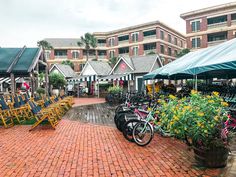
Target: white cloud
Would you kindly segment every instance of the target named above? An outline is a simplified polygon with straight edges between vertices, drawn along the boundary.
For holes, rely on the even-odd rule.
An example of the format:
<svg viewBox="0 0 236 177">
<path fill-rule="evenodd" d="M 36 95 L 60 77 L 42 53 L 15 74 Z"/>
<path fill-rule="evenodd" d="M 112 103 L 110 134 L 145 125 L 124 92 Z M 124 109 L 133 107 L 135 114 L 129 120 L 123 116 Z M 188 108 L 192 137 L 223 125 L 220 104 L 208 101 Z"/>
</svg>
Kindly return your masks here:
<svg viewBox="0 0 236 177">
<path fill-rule="evenodd" d="M 206 1 L 202 0 L 181 0 L 177 1 L 169 0 L 85 0 L 39 0 L 6 0 L 8 1 L 1 0 L 0 5 L 0 20 L 1 24 L 0 31 L 0 46 L 5 47 L 20 47 L 24 45 L 31 46 L 36 46 L 36 41 L 49 37 L 79 37 L 86 32 L 100 32 L 113 30 L 134 25 L 156 20 L 160 20 L 169 26 L 185 34 L 185 22 L 179 17 L 181 13 L 187 12 L 193 10 L 219 4 L 230 2 L 226 0 L 210 0 Z"/>
</svg>

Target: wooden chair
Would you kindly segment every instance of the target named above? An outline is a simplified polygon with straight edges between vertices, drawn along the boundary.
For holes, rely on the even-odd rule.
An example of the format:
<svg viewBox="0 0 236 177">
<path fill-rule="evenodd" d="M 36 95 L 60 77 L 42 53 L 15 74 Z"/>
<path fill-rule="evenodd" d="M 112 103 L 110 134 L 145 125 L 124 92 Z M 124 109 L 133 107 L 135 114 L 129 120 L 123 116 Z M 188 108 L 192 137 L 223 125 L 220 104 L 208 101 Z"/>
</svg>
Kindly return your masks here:
<svg viewBox="0 0 236 177">
<path fill-rule="evenodd" d="M 33 130 L 36 127 L 41 123 L 42 123 L 42 122 L 47 120 L 49 122 L 53 129 L 55 129 L 55 128 L 58 123 L 57 119 L 50 110 L 44 109 L 43 109 L 35 104 L 34 102 L 30 101 L 28 102 L 32 112 L 36 120 L 36 122 L 34 123 L 29 131 Z"/>
<path fill-rule="evenodd" d="M 1 94 L 0 99 L 0 103 L 2 111 L 5 111 L 3 112 L 7 115 L 13 116 L 12 117 L 17 119 L 18 123 L 23 123 L 21 122 L 25 121 L 24 115 L 20 115 L 18 114 L 22 111 L 18 108 L 10 108 L 6 102 L 3 96 Z"/>
<path fill-rule="evenodd" d="M 10 114 L 10 112 L 1 110 L 0 113 L 0 123 L 1 121 L 3 125 L 6 129 L 7 128 L 14 126 L 13 118 Z"/>
</svg>

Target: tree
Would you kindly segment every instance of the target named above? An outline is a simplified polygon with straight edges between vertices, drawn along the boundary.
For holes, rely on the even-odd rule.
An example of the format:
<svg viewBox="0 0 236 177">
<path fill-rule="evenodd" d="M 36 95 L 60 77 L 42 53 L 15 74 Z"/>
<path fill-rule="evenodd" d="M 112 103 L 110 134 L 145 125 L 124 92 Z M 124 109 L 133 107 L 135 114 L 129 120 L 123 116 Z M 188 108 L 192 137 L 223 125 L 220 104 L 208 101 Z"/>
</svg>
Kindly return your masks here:
<svg viewBox="0 0 236 177">
<path fill-rule="evenodd" d="M 46 51 L 44 50 L 49 50 L 53 49 L 53 48 L 50 43 L 45 40 L 40 40 L 42 41 L 38 41 L 37 44 L 38 47 L 42 47 L 43 50 Z"/>
<path fill-rule="evenodd" d="M 42 86 L 45 76 L 46 75 L 42 72 L 38 75 L 39 81 L 40 88 Z"/>
<path fill-rule="evenodd" d="M 65 60 L 67 61 L 63 61 L 62 64 L 67 65 L 69 65 L 73 70 L 74 68 L 74 63 L 69 60 Z"/>
<path fill-rule="evenodd" d="M 86 61 L 88 61 L 89 56 L 89 52 L 91 48 L 96 48 L 97 46 L 97 39 L 94 37 L 95 36 L 89 33 L 85 33 L 85 35 L 80 37 L 80 40 L 82 41 L 78 41 L 77 44 L 79 46 L 84 46 L 86 51 Z"/>
<path fill-rule="evenodd" d="M 114 67 L 118 60 L 118 58 L 116 57 L 112 57 L 111 59 L 110 57 L 109 64 L 113 67 Z"/>
<path fill-rule="evenodd" d="M 66 86 L 66 81 L 63 76 L 64 75 L 62 75 L 58 73 L 54 73 L 52 72 L 49 76 L 49 82 L 51 86 L 52 84 L 53 88 L 59 89 L 59 88 L 64 86 L 65 84 Z"/>
<path fill-rule="evenodd" d="M 176 58 L 179 58 L 190 52 L 190 49 L 186 48 L 184 49 L 183 49 L 179 52 L 176 54 Z"/>
</svg>

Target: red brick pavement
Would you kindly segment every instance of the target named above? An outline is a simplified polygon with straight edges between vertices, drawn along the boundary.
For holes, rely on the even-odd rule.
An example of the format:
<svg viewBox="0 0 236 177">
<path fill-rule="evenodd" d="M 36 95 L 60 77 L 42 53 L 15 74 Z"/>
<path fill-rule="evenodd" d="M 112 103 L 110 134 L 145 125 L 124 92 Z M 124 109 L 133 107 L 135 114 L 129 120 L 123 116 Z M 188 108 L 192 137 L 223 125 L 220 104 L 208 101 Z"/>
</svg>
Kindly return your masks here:
<svg viewBox="0 0 236 177">
<path fill-rule="evenodd" d="M 146 147 L 140 147 L 132 143 L 127 142 L 122 135 L 117 129 L 110 127 L 87 124 L 83 124 L 76 121 L 62 120 L 54 131 L 48 127 L 38 128 L 29 133 L 29 126 L 15 126 L 8 129 L 0 128 L 0 177 L 11 176 L 41 176 L 39 177 L 48 176 L 116 176 L 153 176 L 157 177 L 161 176 L 165 177 L 176 176 L 180 177 L 197 176 L 218 176 L 222 171 L 218 169 L 206 170 L 201 170 L 193 167 L 193 158 L 191 153 L 184 144 L 176 140 L 169 138 L 163 138 L 156 135 L 151 143 Z"/>
<path fill-rule="evenodd" d="M 105 102 L 105 99 L 103 98 L 74 98 L 75 105 L 74 103 L 73 107 L 84 105 L 94 104 L 103 103 Z"/>
</svg>

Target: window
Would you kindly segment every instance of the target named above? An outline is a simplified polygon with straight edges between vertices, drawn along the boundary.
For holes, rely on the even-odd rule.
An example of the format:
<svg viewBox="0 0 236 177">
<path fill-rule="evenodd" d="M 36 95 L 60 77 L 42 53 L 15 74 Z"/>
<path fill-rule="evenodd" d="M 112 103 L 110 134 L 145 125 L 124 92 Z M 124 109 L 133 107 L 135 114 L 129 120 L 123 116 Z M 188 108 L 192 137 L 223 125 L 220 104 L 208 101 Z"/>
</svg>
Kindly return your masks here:
<svg viewBox="0 0 236 177">
<path fill-rule="evenodd" d="M 114 46 L 115 44 L 115 38 L 113 37 L 108 39 L 109 46 Z"/>
<path fill-rule="evenodd" d="M 210 42 L 222 40 L 226 40 L 227 38 L 227 32 L 220 32 L 218 33 L 208 34 L 208 42 Z"/>
<path fill-rule="evenodd" d="M 138 33 L 133 33 L 131 34 L 132 38 L 132 42 L 138 42 Z"/>
<path fill-rule="evenodd" d="M 199 48 L 201 44 L 201 42 L 200 38 L 192 38 L 192 48 Z"/>
<path fill-rule="evenodd" d="M 151 50 L 156 49 L 156 43 L 149 43 L 147 44 L 143 44 L 144 51 L 145 50 Z"/>
<path fill-rule="evenodd" d="M 119 48 L 118 50 L 120 55 L 121 54 L 125 54 L 129 53 L 129 47 L 122 47 L 124 48 Z"/>
<path fill-rule="evenodd" d="M 67 56 L 67 50 L 55 50 L 54 49 L 55 57 L 62 58 L 66 58 Z"/>
<path fill-rule="evenodd" d="M 134 46 L 133 49 L 133 55 L 136 56 L 138 55 L 138 46 Z"/>
<path fill-rule="evenodd" d="M 77 51 L 72 51 L 72 58 L 74 59 L 78 59 L 79 57 L 79 52 Z"/>
<path fill-rule="evenodd" d="M 156 30 L 149 30 L 151 31 L 147 31 L 143 32 L 143 35 L 144 37 L 156 35 Z"/>
<path fill-rule="evenodd" d="M 49 59 L 50 59 L 50 51 L 45 51 L 45 56 L 46 60 Z"/>
<path fill-rule="evenodd" d="M 164 31 L 160 31 L 160 37 L 163 41 L 164 39 Z"/>
<path fill-rule="evenodd" d="M 168 55 L 171 56 L 172 54 L 172 50 L 169 46 L 168 48 Z"/>
<path fill-rule="evenodd" d="M 175 56 L 177 56 L 178 52 L 177 50 L 174 50 Z"/>
<path fill-rule="evenodd" d="M 114 58 L 115 56 L 115 51 L 113 50 L 111 51 L 109 51 L 109 58 Z"/>
<path fill-rule="evenodd" d="M 181 40 L 180 42 L 180 46 L 183 47 L 183 41 Z"/>
<path fill-rule="evenodd" d="M 118 37 L 118 41 L 125 41 L 129 40 L 129 35 L 123 35 L 125 36 L 120 36 Z"/>
<path fill-rule="evenodd" d="M 174 44 L 177 45 L 177 38 L 175 36 L 174 40 Z"/>
<path fill-rule="evenodd" d="M 209 25 L 218 23 L 227 22 L 227 15 L 223 15 L 225 16 L 222 16 L 210 18 L 207 19 L 207 24 Z"/>
<path fill-rule="evenodd" d="M 107 54 L 106 51 L 107 50 L 98 50 L 98 55 L 101 56 L 105 56 Z"/>
<path fill-rule="evenodd" d="M 168 42 L 171 43 L 172 42 L 172 38 L 170 34 L 168 34 Z"/>
<path fill-rule="evenodd" d="M 234 34 L 234 38 L 236 38 L 236 31 Z"/>
<path fill-rule="evenodd" d="M 235 14 L 231 14 L 231 20 L 236 20 L 236 12 Z"/>
<path fill-rule="evenodd" d="M 163 55 L 165 52 L 165 50 L 164 45 L 160 45 L 160 50 Z"/>
<path fill-rule="evenodd" d="M 97 42 L 98 44 L 102 44 L 106 43 L 106 39 L 98 39 Z"/>
<path fill-rule="evenodd" d="M 84 63 L 79 65 L 80 71 L 82 71 L 85 65 Z"/>
<path fill-rule="evenodd" d="M 199 20 L 197 21 L 193 21 L 191 25 L 192 31 L 193 32 L 201 31 L 200 30 L 200 21 Z"/>
</svg>

